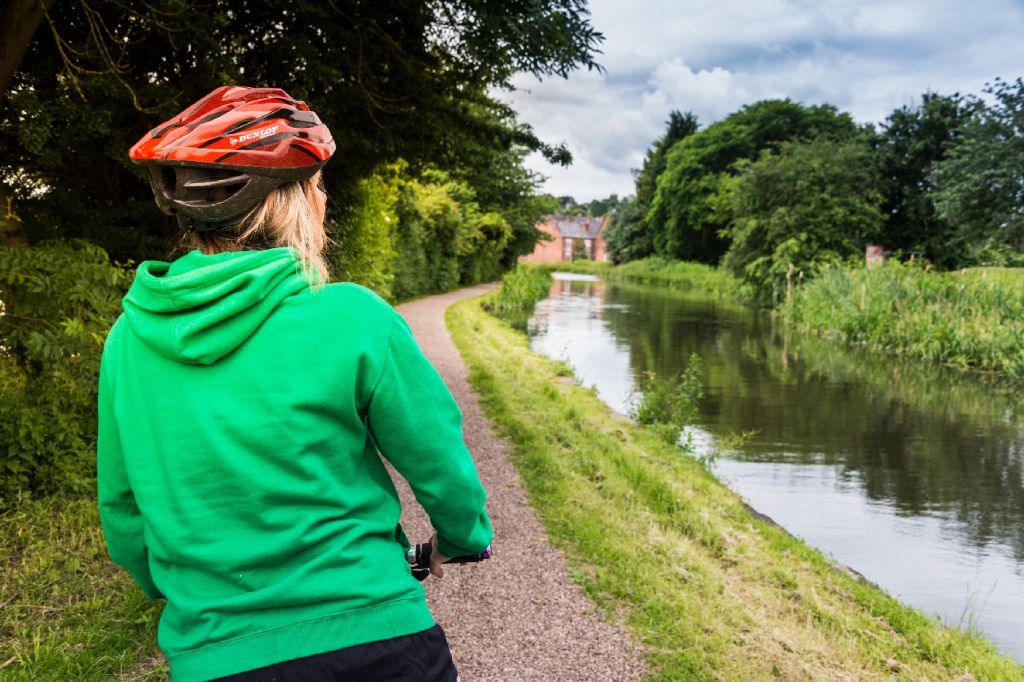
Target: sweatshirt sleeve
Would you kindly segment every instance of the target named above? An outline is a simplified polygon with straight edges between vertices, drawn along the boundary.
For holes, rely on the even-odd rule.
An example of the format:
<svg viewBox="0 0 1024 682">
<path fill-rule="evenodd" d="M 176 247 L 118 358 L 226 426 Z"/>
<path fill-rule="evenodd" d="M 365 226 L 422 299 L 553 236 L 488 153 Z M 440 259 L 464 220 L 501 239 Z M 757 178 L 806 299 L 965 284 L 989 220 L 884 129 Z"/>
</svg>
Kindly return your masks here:
<svg viewBox="0 0 1024 682">
<path fill-rule="evenodd" d="M 149 599 L 156 599 L 164 597 L 154 583 L 149 569 L 148 551 L 144 541 L 142 517 L 129 483 L 123 457 L 122 445 L 114 417 L 112 387 L 109 380 L 109 368 L 105 353 L 100 372 L 98 404 L 97 477 L 99 511 L 109 553 L 114 562 L 128 570 Z"/>
<path fill-rule="evenodd" d="M 463 440 L 461 411 L 442 379 L 418 346 L 407 323 L 393 310 L 387 352 L 381 373 L 372 391 L 367 411 L 367 425 L 381 453 L 409 483 L 417 500 L 426 511 L 438 536 L 438 550 L 449 557 L 478 553 L 484 550 L 492 538 L 491 523 L 484 506 L 486 496 L 471 456 Z"/>
</svg>

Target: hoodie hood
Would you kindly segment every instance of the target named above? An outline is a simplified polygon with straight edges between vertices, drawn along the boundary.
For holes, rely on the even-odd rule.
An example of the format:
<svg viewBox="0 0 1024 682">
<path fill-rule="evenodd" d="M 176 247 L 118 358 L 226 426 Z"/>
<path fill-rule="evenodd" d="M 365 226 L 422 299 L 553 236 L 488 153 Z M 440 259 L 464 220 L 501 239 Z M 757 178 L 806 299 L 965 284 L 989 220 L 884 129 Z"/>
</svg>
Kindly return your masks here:
<svg viewBox="0 0 1024 682">
<path fill-rule="evenodd" d="M 127 322 L 136 335 L 160 354 L 182 363 L 211 365 L 244 343 L 284 299 L 308 287 L 297 253 L 288 246 L 260 251 L 228 252 L 210 255 L 194 250 L 172 262 L 146 261 L 139 265 L 135 279 L 123 301 Z"/>
</svg>

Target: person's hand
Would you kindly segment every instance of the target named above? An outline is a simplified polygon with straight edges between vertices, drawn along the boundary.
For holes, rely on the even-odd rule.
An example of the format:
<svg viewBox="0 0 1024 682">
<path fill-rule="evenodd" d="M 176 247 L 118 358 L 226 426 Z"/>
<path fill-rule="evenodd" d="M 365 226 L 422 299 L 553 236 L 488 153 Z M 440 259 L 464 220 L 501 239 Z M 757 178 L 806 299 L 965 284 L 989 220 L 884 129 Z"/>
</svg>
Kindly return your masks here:
<svg viewBox="0 0 1024 682">
<path fill-rule="evenodd" d="M 441 554 L 438 548 L 438 537 L 436 531 L 432 536 L 430 542 L 431 547 L 430 564 L 430 573 L 438 578 L 443 578 L 443 563 L 450 558 Z"/>
</svg>

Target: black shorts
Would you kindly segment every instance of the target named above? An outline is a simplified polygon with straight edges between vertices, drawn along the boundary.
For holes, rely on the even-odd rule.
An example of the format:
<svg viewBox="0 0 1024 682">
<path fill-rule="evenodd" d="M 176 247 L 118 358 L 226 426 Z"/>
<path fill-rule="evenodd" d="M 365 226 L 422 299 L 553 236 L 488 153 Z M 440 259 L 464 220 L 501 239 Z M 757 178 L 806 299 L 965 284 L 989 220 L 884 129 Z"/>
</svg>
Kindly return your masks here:
<svg viewBox="0 0 1024 682">
<path fill-rule="evenodd" d="M 219 678 L 213 682 L 457 682 L 458 678 L 447 641 L 439 624 L 414 634 L 344 648 L 324 653 L 290 660 L 249 671 Z"/>
</svg>

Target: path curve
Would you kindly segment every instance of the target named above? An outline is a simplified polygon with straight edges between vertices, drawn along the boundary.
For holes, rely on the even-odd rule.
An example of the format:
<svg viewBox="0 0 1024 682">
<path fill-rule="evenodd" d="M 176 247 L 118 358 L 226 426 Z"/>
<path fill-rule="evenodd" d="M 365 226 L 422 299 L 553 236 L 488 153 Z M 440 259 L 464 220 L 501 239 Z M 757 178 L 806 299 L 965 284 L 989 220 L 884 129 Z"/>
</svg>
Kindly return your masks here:
<svg viewBox="0 0 1024 682">
<path fill-rule="evenodd" d="M 396 307 L 411 327 L 420 346 L 443 379 L 462 410 L 464 439 L 473 456 L 488 496 L 487 506 L 494 528 L 494 557 L 482 565 L 451 566 L 442 580 L 427 578 L 426 593 L 432 612 L 446 632 L 462 682 L 493 681 L 622 681 L 642 679 L 644 668 L 637 647 L 624 631 L 605 622 L 580 587 L 571 581 L 564 556 L 551 545 L 533 510 L 528 506 L 520 477 L 508 458 L 512 448 L 495 434 L 470 387 L 466 368 L 445 326 L 444 313 L 448 306 L 460 300 L 478 296 L 498 286 L 494 282 L 417 300 Z M 402 523 L 413 542 L 429 538 L 430 525 L 404 481 L 397 480 L 404 510 Z"/>
</svg>

